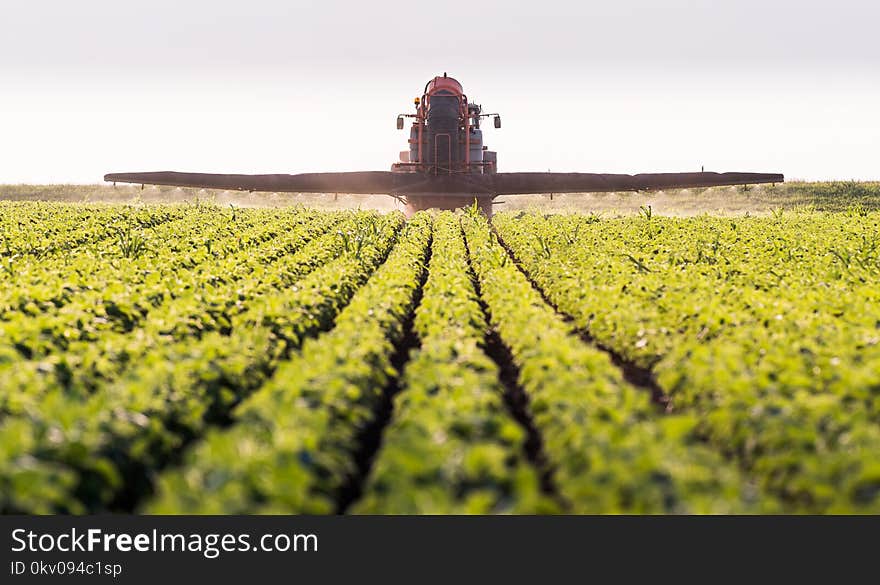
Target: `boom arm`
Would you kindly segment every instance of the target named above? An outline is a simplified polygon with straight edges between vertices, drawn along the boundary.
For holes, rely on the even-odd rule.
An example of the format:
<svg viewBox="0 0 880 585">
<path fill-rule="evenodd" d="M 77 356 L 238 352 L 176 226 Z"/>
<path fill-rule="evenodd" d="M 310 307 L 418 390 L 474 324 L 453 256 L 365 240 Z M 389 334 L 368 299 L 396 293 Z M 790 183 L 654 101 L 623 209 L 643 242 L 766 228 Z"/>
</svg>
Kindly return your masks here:
<svg viewBox="0 0 880 585">
<path fill-rule="evenodd" d="M 143 184 L 231 190 L 277 192 L 327 193 L 384 194 L 392 191 L 391 173 L 386 171 L 323 173 L 246 175 L 242 174 L 213 174 L 161 171 L 157 172 L 115 173 L 105 175 L 104 180 L 108 182 L 136 183 Z"/>
<path fill-rule="evenodd" d="M 727 173 L 702 172 L 694 173 L 656 173 L 631 175 L 618 174 L 522 172 L 524 173 L 500 173 L 488 176 L 493 178 L 492 192 L 497 195 L 508 194 L 563 193 L 630 191 L 702 187 L 783 182 L 784 178 L 782 174 L 733 172 Z"/>
<path fill-rule="evenodd" d="M 690 173 L 618 174 L 525 172 L 519 173 L 432 175 L 419 173 L 396 173 L 382 171 L 323 173 L 247 175 L 241 174 L 211 174 L 162 171 L 158 172 L 118 173 L 104 175 L 104 181 L 232 190 L 279 192 L 377 194 L 404 195 L 410 194 L 495 195 L 628 191 L 784 182 L 783 174 L 761 173 L 720 173 L 708 172 Z"/>
</svg>

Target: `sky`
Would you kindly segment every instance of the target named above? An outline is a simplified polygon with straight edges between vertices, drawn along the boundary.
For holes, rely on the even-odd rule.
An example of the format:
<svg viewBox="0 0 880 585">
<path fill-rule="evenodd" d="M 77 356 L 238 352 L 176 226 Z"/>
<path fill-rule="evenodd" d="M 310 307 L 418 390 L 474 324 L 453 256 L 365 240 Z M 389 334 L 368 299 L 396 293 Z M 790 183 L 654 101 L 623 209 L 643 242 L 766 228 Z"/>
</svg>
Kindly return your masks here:
<svg viewBox="0 0 880 585">
<path fill-rule="evenodd" d="M 500 171 L 667 172 L 699 170 L 781 172 L 790 180 L 880 180 L 880 44 L 875 39 L 880 3 L 849 0 L 830 2 L 775 0 L 725 2 L 699 0 L 588 2 L 411 2 L 376 0 L 370 2 L 251 0 L 247 2 L 163 0 L 140 3 L 98 0 L 4 0 L 0 10 L 0 183 L 98 183 L 106 172 L 161 170 L 250 173 L 388 170 L 409 137 L 394 126 L 397 114 L 410 112 L 427 79 L 445 72 L 461 81 L 469 98 L 502 117 L 502 129 L 486 128 L 484 140 L 498 155 Z"/>
</svg>

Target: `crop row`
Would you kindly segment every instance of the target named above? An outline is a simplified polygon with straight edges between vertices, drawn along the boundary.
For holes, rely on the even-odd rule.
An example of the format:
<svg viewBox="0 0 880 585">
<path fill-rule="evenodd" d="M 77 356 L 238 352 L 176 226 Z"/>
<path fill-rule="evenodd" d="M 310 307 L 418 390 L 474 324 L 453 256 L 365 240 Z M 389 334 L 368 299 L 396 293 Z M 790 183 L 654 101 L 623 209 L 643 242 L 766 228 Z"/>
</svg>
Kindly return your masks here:
<svg viewBox="0 0 880 585">
<path fill-rule="evenodd" d="M 278 369 L 272 379 L 233 412 L 234 426 L 214 431 L 187 454 L 180 468 L 168 472 L 160 478 L 158 496 L 145 510 L 156 513 L 329 513 L 338 509 L 343 488 L 360 473 L 356 458 L 365 430 L 374 423 L 390 381 L 398 376 L 390 359 L 404 334 L 404 323 L 416 301 L 431 237 L 431 218 L 420 213 L 410 221 L 387 260 L 337 317 L 334 329 L 320 337 L 306 341 L 298 355 Z"/>
<path fill-rule="evenodd" d="M 352 510 L 358 513 L 493 513 L 508 512 L 531 513 L 556 509 L 541 493 L 539 474 L 526 460 L 524 448 L 526 433 L 505 409 L 499 368 L 482 349 L 487 326 L 470 273 L 464 241 L 458 217 L 446 211 L 435 218 L 429 274 L 413 324 L 421 346 L 406 364 L 401 390 L 394 401 L 393 414 L 362 498 Z"/>
<path fill-rule="evenodd" d="M 246 396 L 261 386 L 283 360 L 309 337 L 329 328 L 336 316 L 375 269 L 383 262 L 401 230 L 402 217 L 397 214 L 374 219 L 360 242 L 329 263 L 321 265 L 293 286 L 285 285 L 257 296 L 227 334 L 218 331 L 152 347 L 119 379 L 84 399 L 55 391 L 41 398 L 39 408 L 27 409 L 19 416 L 4 419 L 0 427 L 0 510 L 7 512 L 94 511 L 132 508 L 151 488 L 151 475 L 172 461 L 183 445 L 203 434 L 211 425 L 228 421 L 230 410 Z"/>
<path fill-rule="evenodd" d="M 250 326 L 247 312 L 253 305 L 265 311 L 262 295 L 291 285 L 345 250 L 343 241 L 337 233 L 320 236 L 322 232 L 337 224 L 336 217 L 329 216 L 310 225 L 303 224 L 280 237 L 274 244 L 204 264 L 191 271 L 177 271 L 173 277 L 152 281 L 151 296 L 155 305 L 150 311 L 135 311 L 140 317 L 128 316 L 126 327 L 114 328 L 107 324 L 109 319 L 99 311 L 90 314 L 88 307 L 78 311 L 65 310 L 61 316 L 47 315 L 23 320 L 15 328 L 16 320 L 0 324 L 7 332 L 8 345 L 0 370 L 0 413 L 15 413 L 39 408 L 44 395 L 61 391 L 68 397 L 88 395 L 114 380 L 147 354 L 176 341 L 184 342 L 211 332 L 228 334 L 239 321 L 244 327 Z M 362 214 L 352 216 L 339 226 L 343 232 L 376 221 Z M 21 355 L 23 346 L 28 349 L 26 357 Z M 124 314 L 115 303 L 119 316 Z"/>
<path fill-rule="evenodd" d="M 519 383 L 529 396 L 534 423 L 542 435 L 547 456 L 554 467 L 556 485 L 573 512 L 687 513 L 744 511 L 773 505 L 758 498 L 738 471 L 697 441 L 693 432 L 697 422 L 693 417 L 671 416 L 657 421 L 648 393 L 627 384 L 607 354 L 580 341 L 568 324 L 549 307 L 511 260 L 482 216 L 470 213 L 462 221 L 471 258 L 492 323 L 511 352 L 519 373 Z"/>
<path fill-rule="evenodd" d="M 154 227 L 184 217 L 189 211 L 188 206 L 165 206 L 161 208 L 126 206 L 85 205 L 58 203 L 34 203 L 0 202 L 0 259 L 5 267 L 16 257 L 29 256 L 37 259 L 51 255 L 66 252 L 81 246 L 98 242 L 133 228 L 141 229 Z"/>
<path fill-rule="evenodd" d="M 506 245 L 550 301 L 601 344 L 654 371 L 677 412 L 693 414 L 698 420 L 697 433 L 756 478 L 762 491 L 780 498 L 788 511 L 880 511 L 880 471 L 875 460 L 880 448 L 880 341 L 880 238 L 880 214 L 853 215 L 805 213 L 764 218 L 721 218 L 673 219 L 647 216 L 637 220 L 600 220 L 581 217 L 497 216 L 494 222 Z"/>
<path fill-rule="evenodd" d="M 138 309 L 147 308 L 152 298 L 146 295 L 141 299 L 135 294 L 128 294 L 134 285 L 151 283 L 200 264 L 244 251 L 321 215 L 299 211 L 271 214 L 262 212 L 238 213 L 234 220 L 220 209 L 204 207 L 190 209 L 182 218 L 147 229 L 133 229 L 100 242 L 75 248 L 65 254 L 38 258 L 25 256 L 6 259 L 0 279 L 0 318 L 7 318 L 19 312 L 29 316 L 55 311 L 72 302 L 86 303 L 79 296 L 103 294 L 123 308 L 127 303 L 138 304 Z"/>
<path fill-rule="evenodd" d="M 292 222 L 280 221 L 269 230 L 259 226 L 240 226 L 249 244 L 238 247 L 224 246 L 224 239 L 212 254 L 185 254 L 174 242 L 211 229 L 194 221 L 182 234 L 166 234 L 162 249 L 150 257 L 129 262 L 106 256 L 90 257 L 88 261 L 71 265 L 60 262 L 48 263 L 39 270 L 48 277 L 39 277 L 39 286 L 17 281 L 9 286 L 17 292 L 0 318 L 2 350 L 15 349 L 25 358 L 39 358 L 53 351 L 63 350 L 70 342 L 94 340 L 104 330 L 127 332 L 141 324 L 152 311 L 169 301 L 197 290 L 248 274 L 254 265 L 264 264 L 255 251 L 269 247 L 266 242 L 283 233 L 281 241 L 286 253 L 295 252 L 307 239 L 318 236 L 335 225 L 331 216 L 324 221 L 313 221 L 306 215 Z M 34 302 L 35 295 L 48 290 L 56 291 L 51 302 Z"/>
</svg>

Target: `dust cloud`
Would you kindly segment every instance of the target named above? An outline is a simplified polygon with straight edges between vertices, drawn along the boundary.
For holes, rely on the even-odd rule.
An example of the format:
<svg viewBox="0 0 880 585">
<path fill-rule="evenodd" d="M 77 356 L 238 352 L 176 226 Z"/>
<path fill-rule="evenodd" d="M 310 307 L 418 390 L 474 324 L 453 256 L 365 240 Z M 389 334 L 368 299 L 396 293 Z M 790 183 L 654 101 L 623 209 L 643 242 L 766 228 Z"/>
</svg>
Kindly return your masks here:
<svg viewBox="0 0 880 585">
<path fill-rule="evenodd" d="M 852 182 L 832 182 L 810 183 L 794 181 L 779 184 L 731 186 L 634 192 L 627 192 L 510 196 L 502 196 L 496 199 L 495 211 L 537 210 L 546 213 L 600 213 L 604 215 L 632 215 L 641 213 L 643 208 L 650 206 L 652 213 L 669 216 L 690 216 L 706 214 L 721 215 L 766 215 L 778 209 L 812 208 L 829 211 L 843 211 L 855 206 L 871 209 L 880 209 L 880 183 Z"/>
<path fill-rule="evenodd" d="M 535 210 L 544 213 L 600 213 L 607 216 L 640 214 L 641 208 L 651 206 L 651 213 L 670 216 L 688 216 L 705 214 L 736 215 L 765 215 L 777 210 L 810 207 L 818 210 L 843 211 L 856 207 L 867 209 L 880 209 L 880 183 L 845 181 L 812 183 L 792 181 L 778 184 L 681 189 L 663 191 L 578 194 L 508 195 L 496 197 L 494 211 Z M 373 209 L 381 212 L 404 211 L 404 205 L 390 196 L 378 195 L 245 192 L 172 187 L 103 184 L 99 185 L 0 185 L 0 200 L 17 200 L 120 203 L 133 204 L 199 202 L 238 207 L 280 207 L 300 205 L 322 209 Z"/>
</svg>

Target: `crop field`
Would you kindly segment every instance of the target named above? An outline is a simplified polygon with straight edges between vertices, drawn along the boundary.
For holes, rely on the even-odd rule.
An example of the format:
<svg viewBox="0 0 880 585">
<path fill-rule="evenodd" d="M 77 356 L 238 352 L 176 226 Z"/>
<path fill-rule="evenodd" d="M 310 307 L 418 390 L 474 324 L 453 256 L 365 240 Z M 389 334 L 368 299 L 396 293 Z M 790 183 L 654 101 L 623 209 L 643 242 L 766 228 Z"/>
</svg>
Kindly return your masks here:
<svg viewBox="0 0 880 585">
<path fill-rule="evenodd" d="M 0 201 L 0 512 L 5 513 L 609 513 L 880 513 L 880 212 L 859 205 L 840 212 L 775 210 L 763 215 L 668 217 L 645 205 L 638 215 L 499 213 L 489 220 L 475 211 L 421 212 L 408 219 L 398 212 L 226 207 L 210 204 L 122 205 Z"/>
</svg>

